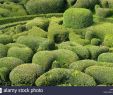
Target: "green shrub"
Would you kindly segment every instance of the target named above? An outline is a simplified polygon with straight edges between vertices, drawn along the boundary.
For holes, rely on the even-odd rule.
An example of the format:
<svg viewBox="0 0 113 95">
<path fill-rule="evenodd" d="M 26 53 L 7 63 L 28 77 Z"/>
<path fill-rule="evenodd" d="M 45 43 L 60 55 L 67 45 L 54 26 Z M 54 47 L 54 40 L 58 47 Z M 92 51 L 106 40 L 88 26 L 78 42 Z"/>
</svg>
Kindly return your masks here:
<svg viewBox="0 0 113 95">
<path fill-rule="evenodd" d="M 93 21 L 93 16 L 90 10 L 81 8 L 70 8 L 66 10 L 63 16 L 63 23 L 65 27 L 72 28 L 79 28 L 77 29 L 87 27 L 91 25 L 92 25 Z"/>
<path fill-rule="evenodd" d="M 96 15 L 100 17 L 104 17 L 102 18 L 108 17 L 113 15 L 113 9 L 107 8 L 97 8 L 96 11 Z"/>
<path fill-rule="evenodd" d="M 26 47 L 21 48 L 23 47 L 19 48 L 21 47 L 11 47 L 8 51 L 7 56 L 10 57 L 14 57 L 18 58 L 22 60 L 26 63 L 27 63 L 31 62 L 33 54 L 33 52 L 30 48 Z"/>
<path fill-rule="evenodd" d="M 8 49 L 12 47 L 18 47 L 22 48 L 27 47 L 26 45 L 17 43 L 10 43 L 5 46 L 8 48 Z"/>
<path fill-rule="evenodd" d="M 83 8 L 93 9 L 97 3 L 98 4 L 99 4 L 99 0 L 77 0 L 74 6 L 74 7 Z"/>
<path fill-rule="evenodd" d="M 8 9 L 0 8 L 0 17 L 7 17 L 10 12 L 11 11 L 6 10 Z"/>
<path fill-rule="evenodd" d="M 60 68 L 68 68 L 71 63 L 76 61 L 79 60 L 79 59 L 76 53 L 73 52 L 69 50 L 64 49 L 61 49 L 53 51 L 56 56 L 55 60 L 58 64 L 56 64 L 56 66 L 54 62 L 54 67 L 52 66 L 54 68 L 57 67 L 57 69 L 59 64 L 59 69 Z"/>
<path fill-rule="evenodd" d="M 93 38 L 91 41 L 91 45 L 94 45 L 99 46 L 101 44 L 101 40 L 97 38 Z"/>
<path fill-rule="evenodd" d="M 52 51 L 40 51 L 38 52 L 33 56 L 32 63 L 36 64 L 40 64 L 39 65 L 43 67 L 41 68 L 45 71 L 48 71 L 51 67 L 52 63 L 55 59 L 55 56 Z"/>
<path fill-rule="evenodd" d="M 1 44 L 0 45 L 0 58 L 8 56 L 7 55 L 7 53 L 8 49 L 5 45 Z"/>
<path fill-rule="evenodd" d="M 81 45 L 86 45 L 90 43 L 89 40 L 85 39 L 82 38 L 81 35 L 75 34 L 74 32 L 70 32 L 69 35 L 69 40 L 73 42 L 75 42 Z"/>
<path fill-rule="evenodd" d="M 6 82 L 9 80 L 9 71 L 6 67 L 2 67 L 1 69 L 0 67 L 0 87 L 2 84 L 2 87 L 5 83 Z"/>
<path fill-rule="evenodd" d="M 36 51 L 38 48 L 40 43 L 43 43 L 41 42 L 46 40 L 43 38 L 31 36 L 21 36 L 17 39 L 16 43 L 23 44 L 27 46 L 32 49 L 32 50 L 36 52 Z"/>
<path fill-rule="evenodd" d="M 81 61 L 77 61 L 71 64 L 70 64 L 69 68 L 72 69 L 76 70 L 83 71 L 88 67 L 92 66 L 97 64 L 97 62 L 93 60 L 79 60 Z"/>
<path fill-rule="evenodd" d="M 113 24 L 108 22 L 103 22 L 105 23 L 99 23 L 87 28 L 88 32 L 86 32 L 85 39 L 99 38 L 102 42 L 104 40 L 105 36 L 110 34 L 111 36 L 113 33 L 113 29 L 112 28 Z"/>
<path fill-rule="evenodd" d="M 51 22 L 48 29 L 48 37 L 50 40 L 55 42 L 56 43 L 61 43 L 61 42 L 69 40 L 69 34 L 67 29 L 62 26 L 57 24 L 58 23 Z"/>
<path fill-rule="evenodd" d="M 87 68 L 85 72 L 86 73 L 90 75 L 95 79 L 98 84 L 106 84 L 104 85 L 108 84 L 106 85 L 110 84 L 113 84 L 113 72 L 112 74 L 113 70 L 113 67 L 109 67 L 99 66 L 92 66 L 88 68 Z"/>
<path fill-rule="evenodd" d="M 45 38 L 38 37 L 32 36 L 21 36 L 17 39 L 16 43 L 24 44 L 25 45 L 32 49 L 34 52 L 44 50 L 51 50 L 55 48 L 55 45 L 53 41 L 52 43 L 52 41 Z"/>
<path fill-rule="evenodd" d="M 68 41 L 70 42 L 64 42 L 60 44 L 58 44 L 58 49 L 65 49 L 70 50 L 76 53 L 80 59 L 88 59 L 90 55 L 89 56 L 89 52 L 88 49 L 82 46 L 77 44 L 78 43 L 72 42 Z"/>
<path fill-rule="evenodd" d="M 51 0 L 29 0 L 26 5 L 26 10 L 27 10 L 29 14 L 34 14 L 47 13 L 56 13 L 63 12 L 65 8 L 65 1 L 63 0 L 53 0 L 55 1 Z"/>
<path fill-rule="evenodd" d="M 16 4 L 12 2 L 6 2 L 2 4 L 0 4 L 0 7 L 8 10 L 9 11 L 7 15 L 8 16 L 12 17 L 13 16 L 20 16 L 27 15 L 27 14 L 24 8 L 22 8 L 24 7 L 18 4 Z"/>
<path fill-rule="evenodd" d="M 38 17 L 34 18 L 34 19 L 27 22 L 26 25 L 27 28 L 30 29 L 35 26 L 39 27 L 45 30 L 47 30 L 49 24 L 49 20 L 47 18 L 41 17 Z"/>
<path fill-rule="evenodd" d="M 53 41 L 46 39 L 48 40 L 46 40 L 41 43 L 40 44 L 38 50 L 37 48 L 37 53 L 38 51 L 49 50 L 54 50 L 55 48 L 55 43 Z"/>
<path fill-rule="evenodd" d="M 0 43 L 2 44 L 6 44 L 14 42 L 13 41 L 12 37 L 10 35 L 6 35 L 2 34 L 1 36 L 0 34 Z"/>
<path fill-rule="evenodd" d="M 86 74 L 79 71 L 76 71 L 75 69 L 75 71 L 71 73 L 71 77 L 69 79 L 69 83 L 74 86 L 74 85 L 81 86 L 96 86 L 96 83 L 94 79 L 92 79 L 94 78 Z"/>
<path fill-rule="evenodd" d="M 59 68 L 55 68 L 57 69 L 53 69 L 45 73 L 38 78 L 35 83 L 37 87 L 38 86 L 56 86 L 56 85 L 65 83 L 69 78 L 71 74 L 71 71 L 67 69 Z"/>
<path fill-rule="evenodd" d="M 102 7 L 113 8 L 113 1 L 111 0 L 100 0 Z"/>
<path fill-rule="evenodd" d="M 105 36 L 103 44 L 106 46 L 111 47 L 113 47 L 113 43 L 112 39 L 113 41 L 113 36 L 110 34 Z"/>
<path fill-rule="evenodd" d="M 100 55 L 99 54 L 98 61 L 105 62 L 111 62 L 112 64 L 113 61 L 112 56 L 113 58 L 113 53 L 104 53 Z"/>
<path fill-rule="evenodd" d="M 90 54 L 90 58 L 96 60 L 100 54 L 105 53 L 109 51 L 109 48 L 104 46 L 97 46 L 89 45 L 85 47 L 89 50 Z"/>
<path fill-rule="evenodd" d="M 0 65 L 1 69 L 3 67 L 9 68 L 7 69 L 11 70 L 17 66 L 24 63 L 23 61 L 17 58 L 13 57 L 3 57 L 5 58 L 0 58 Z"/>
<path fill-rule="evenodd" d="M 18 66 L 11 71 L 10 76 L 10 80 L 12 85 L 19 86 L 32 86 L 34 83 L 37 77 L 38 77 L 42 74 L 42 70 L 40 66 L 35 64 L 23 64 L 19 66 Z"/>
<path fill-rule="evenodd" d="M 28 31 L 29 32 L 28 35 L 39 37 L 42 37 L 47 38 L 47 32 L 46 32 L 40 28 L 33 26 L 35 27 L 31 27 L 33 28 Z"/>
</svg>

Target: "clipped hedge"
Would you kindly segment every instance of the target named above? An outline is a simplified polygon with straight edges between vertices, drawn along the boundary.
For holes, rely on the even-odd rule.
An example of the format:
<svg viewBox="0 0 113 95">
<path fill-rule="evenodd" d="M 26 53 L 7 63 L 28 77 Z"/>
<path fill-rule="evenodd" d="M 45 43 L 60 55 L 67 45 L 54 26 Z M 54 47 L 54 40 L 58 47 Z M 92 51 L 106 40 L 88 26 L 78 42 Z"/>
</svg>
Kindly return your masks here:
<svg viewBox="0 0 113 95">
<path fill-rule="evenodd" d="M 99 46 L 87 45 L 88 46 L 84 46 L 89 50 L 90 56 L 90 58 L 96 60 L 97 60 L 98 56 L 103 53 L 109 52 L 109 48 L 104 46 Z"/>
<path fill-rule="evenodd" d="M 9 68 L 7 69 L 11 70 L 17 66 L 22 64 L 25 63 L 21 60 L 17 58 L 13 57 L 3 57 L 5 58 L 0 58 L 0 65 L 1 69 L 3 67 Z"/>
<path fill-rule="evenodd" d="M 48 13 L 56 13 L 63 12 L 65 8 L 65 1 L 63 0 L 53 0 L 55 1 L 51 0 L 29 0 L 26 5 L 26 9 L 29 14 L 35 14 Z"/>
<path fill-rule="evenodd" d="M 59 68 L 55 68 L 57 69 L 53 69 L 45 73 L 38 78 L 35 82 L 36 86 L 56 86 L 56 85 L 65 83 L 69 78 L 71 74 L 71 71 L 67 69 Z"/>
<path fill-rule="evenodd" d="M 52 22 L 51 22 L 48 29 L 48 39 L 49 39 L 54 42 L 57 43 L 59 43 L 69 40 L 69 34 L 68 30 L 64 27 L 60 25 L 56 24 L 58 23 Z"/>
<path fill-rule="evenodd" d="M 41 68 L 45 71 L 48 71 L 51 67 L 52 63 L 55 59 L 55 56 L 52 51 L 40 51 L 35 54 L 34 55 L 32 61 L 32 63 L 37 64 L 41 66 L 43 67 Z"/>
<path fill-rule="evenodd" d="M 7 46 L 6 46 L 2 44 L 0 44 L 0 58 L 6 57 L 7 56 L 7 52 L 8 50 Z"/>
<path fill-rule="evenodd" d="M 12 85 L 19 86 L 32 86 L 34 83 L 37 77 L 38 77 L 42 74 L 42 70 L 40 66 L 35 64 L 23 64 L 19 66 L 18 66 L 12 70 L 9 77 Z"/>
<path fill-rule="evenodd" d="M 99 0 L 77 0 L 74 6 L 74 7 L 83 8 L 94 9 L 95 5 L 98 4 L 99 4 Z"/>
<path fill-rule="evenodd" d="M 34 18 L 34 19 L 27 22 L 26 25 L 27 28 L 30 29 L 35 26 L 39 27 L 45 30 L 47 30 L 47 29 L 49 25 L 49 20 L 47 18 L 41 17 L 38 17 Z"/>
<path fill-rule="evenodd" d="M 110 33 L 109 35 L 106 35 L 103 42 L 104 45 L 109 47 L 113 47 L 113 43 L 112 39 L 113 41 L 113 37 Z"/>
<path fill-rule="evenodd" d="M 26 63 L 28 63 L 32 61 L 33 52 L 30 48 L 26 47 L 20 47 L 22 48 L 18 47 L 13 47 L 9 48 L 7 55 L 9 57 L 14 57 L 18 58 L 22 60 Z"/>
<path fill-rule="evenodd" d="M 0 34 L 0 43 L 2 44 L 6 44 L 14 42 L 13 41 L 12 37 L 9 35 L 2 34 L 1 36 Z"/>
<path fill-rule="evenodd" d="M 104 53 L 100 55 L 99 54 L 98 61 L 105 62 L 111 62 L 112 64 L 113 61 L 112 56 L 113 58 L 113 53 Z"/>
<path fill-rule="evenodd" d="M 108 85 L 113 84 L 113 72 L 112 74 L 113 70 L 113 67 L 109 67 L 99 66 L 92 66 L 88 68 L 85 70 L 85 74 L 86 73 L 90 75 L 95 79 L 98 84 L 103 84 Z"/>
<path fill-rule="evenodd" d="M 68 81 L 70 84 L 74 86 L 74 85 L 81 86 L 96 86 L 96 83 L 93 77 L 92 77 L 87 74 L 83 73 L 79 71 L 76 71 L 75 69 L 75 71 L 71 73 L 71 76 Z"/>
<path fill-rule="evenodd" d="M 83 71 L 88 67 L 92 66 L 97 64 L 97 62 L 93 60 L 79 60 L 81 61 L 77 61 L 71 64 L 70 64 L 69 68 L 72 69 L 76 70 Z"/>
<path fill-rule="evenodd" d="M 93 21 L 93 16 L 91 11 L 87 9 L 81 8 L 70 8 L 66 10 L 63 16 L 63 23 L 65 27 L 72 28 L 79 28 L 77 29 L 87 27 L 91 25 L 92 25 Z"/>
</svg>

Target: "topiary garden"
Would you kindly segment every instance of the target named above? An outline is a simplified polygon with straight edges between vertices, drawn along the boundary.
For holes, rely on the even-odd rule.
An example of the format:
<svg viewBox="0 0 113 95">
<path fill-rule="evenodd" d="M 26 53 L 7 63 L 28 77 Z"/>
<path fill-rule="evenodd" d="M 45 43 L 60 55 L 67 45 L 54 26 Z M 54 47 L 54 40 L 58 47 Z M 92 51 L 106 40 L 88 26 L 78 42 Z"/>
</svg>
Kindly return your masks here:
<svg viewBox="0 0 113 95">
<path fill-rule="evenodd" d="M 101 85 L 112 86 L 113 84 L 113 0 L 0 0 L 0 86 L 97 86 Z"/>
</svg>

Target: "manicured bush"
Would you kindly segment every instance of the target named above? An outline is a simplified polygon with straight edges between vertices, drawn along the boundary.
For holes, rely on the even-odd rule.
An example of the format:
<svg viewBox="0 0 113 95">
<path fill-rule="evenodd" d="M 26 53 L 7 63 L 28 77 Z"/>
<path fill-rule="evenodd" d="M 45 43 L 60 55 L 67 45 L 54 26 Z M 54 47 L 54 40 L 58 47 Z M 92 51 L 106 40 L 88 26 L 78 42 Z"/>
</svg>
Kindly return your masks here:
<svg viewBox="0 0 113 95">
<path fill-rule="evenodd" d="M 65 1 L 63 0 L 53 0 L 55 1 L 51 0 L 29 0 L 26 5 L 26 10 L 27 10 L 29 14 L 34 14 L 47 13 L 56 13 L 63 12 L 65 8 Z"/>
<path fill-rule="evenodd" d="M 105 18 L 105 17 L 109 17 L 113 15 L 113 9 L 107 8 L 97 8 L 96 10 L 96 14 L 97 16 Z"/>
<path fill-rule="evenodd" d="M 1 69 L 3 67 L 9 68 L 7 69 L 11 70 L 17 66 L 24 63 L 23 61 L 17 58 L 13 57 L 3 57 L 5 58 L 0 58 L 0 65 Z"/>
<path fill-rule="evenodd" d="M 105 36 L 110 34 L 111 36 L 113 33 L 113 29 L 112 28 L 113 24 L 108 22 L 103 22 L 105 23 L 96 24 L 88 28 L 87 27 L 88 32 L 86 32 L 86 37 L 84 38 L 88 39 L 95 38 L 99 38 L 102 42 L 104 40 Z"/>
<path fill-rule="evenodd" d="M 98 4 L 99 4 L 99 0 L 77 0 L 74 6 L 75 7 L 84 8 L 93 9 L 97 3 Z"/>
<path fill-rule="evenodd" d="M 28 63 L 32 61 L 33 52 L 30 48 L 26 47 L 21 48 L 23 47 L 19 48 L 21 47 L 11 47 L 8 51 L 7 56 L 10 57 L 14 57 L 18 58 L 22 60 L 26 63 Z"/>
<path fill-rule="evenodd" d="M 67 29 L 62 26 L 57 24 L 58 23 L 51 22 L 48 29 L 48 39 L 49 39 L 54 42 L 57 43 L 61 43 L 61 42 L 69 40 L 69 34 Z"/>
<path fill-rule="evenodd" d="M 0 7 L 8 10 L 9 11 L 7 15 L 7 16 L 11 16 L 9 17 L 14 16 L 20 16 L 27 15 L 27 14 L 24 8 L 22 8 L 24 7 L 18 4 L 16 4 L 12 2 L 5 2 L 2 4 L 0 4 Z"/>
<path fill-rule="evenodd" d="M 37 77 L 38 77 L 42 74 L 42 70 L 40 66 L 35 64 L 23 64 L 19 66 L 18 66 L 12 70 L 9 77 L 10 77 L 11 84 L 17 86 L 32 86 L 34 83 Z"/>
<path fill-rule="evenodd" d="M 76 2 L 78 0 L 66 0 L 67 2 L 67 6 L 69 7 L 73 6 Z"/>
<path fill-rule="evenodd" d="M 79 28 L 77 29 L 87 27 L 91 25 L 92 25 L 93 21 L 93 16 L 90 10 L 81 8 L 70 8 L 66 10 L 63 16 L 63 23 L 65 27 L 72 28 Z"/>
<path fill-rule="evenodd" d="M 41 42 L 46 40 L 43 38 L 31 36 L 21 36 L 17 39 L 16 43 L 23 44 L 27 46 L 32 49 L 32 50 L 36 52 L 36 51 L 38 48 L 40 43 L 43 43 Z"/>
<path fill-rule="evenodd" d="M 38 51 L 49 50 L 53 50 L 57 47 L 55 47 L 55 43 L 52 41 L 47 39 L 41 43 L 40 44 L 38 50 L 37 48 L 37 53 Z"/>
<path fill-rule="evenodd" d="M 113 47 L 113 43 L 112 39 L 113 41 L 113 36 L 110 34 L 105 36 L 103 44 L 106 46 L 111 47 Z"/>
<path fill-rule="evenodd" d="M 58 64 L 56 64 L 56 66 L 54 62 L 54 68 L 53 66 L 54 69 L 57 65 L 57 68 L 59 64 L 59 67 L 60 68 L 68 68 L 71 63 L 76 61 L 79 60 L 79 59 L 76 53 L 73 52 L 69 50 L 64 49 L 61 49 L 53 51 L 56 56 L 55 60 Z"/>
<path fill-rule="evenodd" d="M 28 35 L 39 37 L 42 37 L 47 38 L 47 32 L 46 32 L 40 28 L 38 27 L 34 27 L 36 26 L 32 27 L 33 28 L 28 31 L 29 32 Z"/>
<path fill-rule="evenodd" d="M 93 38 L 91 41 L 91 44 L 94 45 L 99 46 L 101 44 L 101 40 L 97 38 Z"/>
<path fill-rule="evenodd" d="M 55 56 L 52 51 L 40 51 L 38 52 L 33 56 L 32 63 L 37 64 L 41 66 L 43 67 L 41 68 L 45 71 L 48 71 L 51 67 L 52 63 L 55 59 Z"/>
<path fill-rule="evenodd" d="M 90 66 L 92 67 L 88 67 L 85 72 L 86 73 L 90 75 L 95 79 L 98 84 L 105 84 L 106 85 L 113 84 L 113 72 L 112 74 L 113 70 L 113 67 L 109 67 L 99 66 Z"/>
<path fill-rule="evenodd" d="M 35 26 L 39 27 L 45 30 L 47 30 L 49 24 L 49 20 L 47 18 L 41 17 L 37 17 L 32 20 L 27 22 L 26 25 L 27 28 L 30 29 Z"/>
<path fill-rule="evenodd" d="M 88 67 L 92 66 L 97 64 L 97 62 L 93 60 L 79 60 L 81 61 L 77 61 L 71 64 L 70 64 L 69 68 L 72 69 L 76 70 L 83 71 Z"/>
<path fill-rule="evenodd" d="M 79 71 L 76 71 L 75 69 L 75 71 L 71 73 L 71 77 L 69 78 L 69 82 L 71 85 L 84 86 L 96 86 L 96 83 L 94 79 L 92 79 L 94 78 L 86 74 Z"/>
<path fill-rule="evenodd" d="M 58 49 L 65 49 L 70 50 L 76 53 L 80 59 L 88 59 L 90 55 L 89 56 L 89 52 L 88 49 L 82 46 L 77 44 L 78 43 L 72 42 L 68 41 L 70 42 L 64 42 L 58 45 Z"/>
<path fill-rule="evenodd" d="M 104 46 L 99 46 L 87 45 L 89 46 L 84 46 L 89 50 L 90 54 L 90 58 L 96 60 L 100 54 L 104 53 L 109 52 L 109 48 Z"/>
<path fill-rule="evenodd" d="M 8 9 L 0 8 L 0 17 L 7 17 L 10 12 L 11 11 L 6 10 Z"/>
<path fill-rule="evenodd" d="M 113 53 L 102 53 L 100 56 L 99 54 L 98 61 L 105 62 L 111 62 L 112 64 L 113 61 L 112 56 L 113 58 Z"/>
<path fill-rule="evenodd" d="M 82 35 L 75 34 L 74 32 L 70 32 L 69 35 L 69 40 L 73 42 L 75 42 L 81 45 L 86 45 L 90 43 L 90 41 L 86 39 L 84 39 L 80 36 Z"/>
<path fill-rule="evenodd" d="M 113 8 L 113 1 L 111 0 L 100 0 L 100 4 L 101 2 L 102 7 Z"/>
<path fill-rule="evenodd" d="M 13 41 L 12 37 L 9 35 L 2 34 L 1 36 L 0 34 L 0 43 L 2 44 L 6 44 L 14 42 Z"/>
<path fill-rule="evenodd" d="M 60 68 L 55 68 L 57 69 L 53 69 L 45 73 L 38 78 L 35 83 L 37 87 L 38 86 L 56 86 L 56 85 L 65 83 L 69 78 L 71 74 L 71 70 Z"/>
<path fill-rule="evenodd" d="M 8 56 L 7 55 L 7 53 L 8 49 L 5 45 L 1 44 L 0 45 L 0 58 Z"/>
</svg>

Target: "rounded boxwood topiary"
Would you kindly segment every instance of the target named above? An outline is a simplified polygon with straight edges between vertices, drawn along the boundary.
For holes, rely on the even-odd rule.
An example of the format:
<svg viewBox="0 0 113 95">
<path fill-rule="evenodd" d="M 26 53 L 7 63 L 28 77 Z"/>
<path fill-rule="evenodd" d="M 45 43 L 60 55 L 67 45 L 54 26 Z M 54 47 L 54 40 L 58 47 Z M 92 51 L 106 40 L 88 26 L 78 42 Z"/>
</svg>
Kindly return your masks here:
<svg viewBox="0 0 113 95">
<path fill-rule="evenodd" d="M 113 41 L 113 36 L 110 34 L 105 36 L 103 44 L 106 46 L 111 47 L 113 47 L 113 43 L 112 39 Z"/>
<path fill-rule="evenodd" d="M 43 67 L 41 68 L 45 71 L 48 71 L 51 67 L 52 63 L 55 59 L 55 56 L 52 51 L 40 51 L 38 52 L 33 56 L 32 63 L 36 64 L 40 64 L 39 65 Z"/>
<path fill-rule="evenodd" d="M 76 71 L 76 70 L 72 72 L 70 77 L 68 81 L 73 87 L 74 85 L 81 86 L 96 86 L 96 82 L 95 82 L 94 78 L 87 74 L 83 73 L 79 71 Z"/>
<path fill-rule="evenodd" d="M 34 83 L 37 77 L 39 77 L 42 73 L 43 72 L 40 66 L 35 64 L 23 64 L 19 66 L 18 66 L 12 70 L 9 77 L 12 85 L 19 86 L 32 86 Z"/>
<path fill-rule="evenodd" d="M 113 58 L 111 57 L 113 57 L 113 53 L 103 53 L 99 55 L 98 60 L 98 61 L 105 62 L 111 62 L 112 63 L 113 62 Z"/>
<path fill-rule="evenodd" d="M 38 17 L 34 18 L 34 19 L 27 22 L 26 25 L 27 29 L 30 29 L 35 26 L 39 27 L 45 30 L 47 30 L 47 29 L 49 25 L 49 20 L 47 18 Z"/>
<path fill-rule="evenodd" d="M 105 17 L 109 17 L 113 15 L 113 9 L 107 8 L 96 8 L 96 14 L 97 16 L 105 18 Z"/>
<path fill-rule="evenodd" d="M 65 8 L 65 0 L 29 0 L 26 5 L 26 10 L 27 10 L 29 14 L 38 14 L 43 13 L 41 14 L 46 13 L 54 13 L 63 12 Z"/>
<path fill-rule="evenodd" d="M 8 35 L 3 34 L 1 35 L 0 36 L 0 43 L 2 44 L 6 44 L 14 42 L 13 41 L 12 37 Z"/>
<path fill-rule="evenodd" d="M 3 57 L 5 58 L 0 58 L 0 65 L 1 69 L 3 67 L 9 68 L 7 69 L 11 70 L 17 66 L 22 64 L 25 63 L 21 60 L 17 58 L 13 57 Z"/>
<path fill-rule="evenodd" d="M 0 58 L 8 56 L 7 55 L 8 47 L 2 44 L 0 44 Z"/>
<path fill-rule="evenodd" d="M 28 63 L 32 61 L 33 52 L 30 48 L 26 47 L 21 48 L 19 47 L 11 47 L 8 51 L 7 56 L 10 57 L 14 57 L 18 58 L 22 60 L 26 63 Z"/>
<path fill-rule="evenodd" d="M 74 7 L 83 8 L 94 9 L 95 5 L 98 4 L 99 4 L 99 0 L 77 0 L 74 6 Z"/>
<path fill-rule="evenodd" d="M 63 23 L 65 27 L 74 28 L 82 28 L 87 27 L 91 25 L 92 25 L 93 21 L 93 16 L 91 11 L 87 9 L 81 8 L 70 8 L 66 10 L 63 16 Z"/>
<path fill-rule="evenodd" d="M 94 45 L 99 46 L 101 44 L 101 40 L 97 38 L 93 38 L 91 41 L 91 45 Z"/>
<path fill-rule="evenodd" d="M 69 68 L 72 69 L 82 71 L 84 71 L 87 67 L 92 66 L 97 64 L 97 62 L 93 60 L 79 60 L 81 61 L 77 61 L 71 64 L 70 64 Z"/>
<path fill-rule="evenodd" d="M 90 66 L 92 67 L 88 67 L 85 71 L 85 73 L 89 74 L 90 75 L 95 79 L 98 84 L 106 84 L 104 85 L 108 84 L 106 85 L 111 84 L 113 84 L 113 67 L 109 67 L 99 66 Z"/>
<path fill-rule="evenodd" d="M 99 46 L 87 45 L 88 46 L 84 46 L 89 50 L 90 54 L 90 58 L 96 60 L 97 60 L 98 56 L 103 53 L 109 52 L 109 48 L 104 46 Z"/>
<path fill-rule="evenodd" d="M 38 78 L 35 83 L 37 87 L 38 86 L 56 86 L 56 85 L 65 83 L 69 78 L 71 74 L 71 70 L 62 68 L 55 68 L 57 69 L 53 69 L 45 73 Z"/>
<path fill-rule="evenodd" d="M 74 51 L 66 50 L 66 49 L 59 49 L 59 50 L 55 50 L 55 51 L 53 51 L 56 56 L 55 61 L 57 62 L 57 64 L 56 63 L 54 63 L 54 68 L 55 68 L 55 64 L 56 64 L 56 66 L 58 66 L 59 63 L 59 68 L 68 68 L 71 63 L 76 61 L 79 60 L 79 58 L 76 53 L 73 52 Z M 57 67 L 58 68 L 58 67 Z"/>
</svg>

